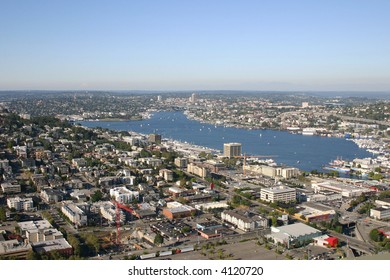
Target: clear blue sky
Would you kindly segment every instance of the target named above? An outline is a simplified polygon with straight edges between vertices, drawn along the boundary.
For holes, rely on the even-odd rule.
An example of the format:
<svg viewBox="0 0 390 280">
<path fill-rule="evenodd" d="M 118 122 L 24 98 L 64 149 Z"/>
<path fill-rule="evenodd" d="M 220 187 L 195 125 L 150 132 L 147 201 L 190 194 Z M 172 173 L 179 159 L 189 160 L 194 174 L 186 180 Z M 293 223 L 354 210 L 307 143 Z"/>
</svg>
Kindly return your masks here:
<svg viewBox="0 0 390 280">
<path fill-rule="evenodd" d="M 319 1 L 281 0 L 255 1 L 239 0 L 174 1 L 166 0 L 111 1 L 69 0 L 0 0 L 0 90 L 15 89 L 115 89 L 175 90 L 184 89 L 316 90 L 390 90 L 390 0 L 329 0 Z"/>
</svg>

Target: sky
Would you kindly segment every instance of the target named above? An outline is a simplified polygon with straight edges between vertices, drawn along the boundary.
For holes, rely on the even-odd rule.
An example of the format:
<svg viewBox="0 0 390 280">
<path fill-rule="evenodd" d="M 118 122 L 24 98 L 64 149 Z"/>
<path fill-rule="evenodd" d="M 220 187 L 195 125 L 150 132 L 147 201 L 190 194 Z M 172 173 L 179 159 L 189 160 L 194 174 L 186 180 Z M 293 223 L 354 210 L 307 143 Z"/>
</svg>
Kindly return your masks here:
<svg viewBox="0 0 390 280">
<path fill-rule="evenodd" d="M 65 90 L 69 89 L 122 90 L 305 90 L 330 91 L 390 91 L 390 0 L 328 0 L 324 1 L 282 0 L 202 0 L 192 1 L 150 0 L 126 1 L 84 0 L 80 1 L 68 0 L 0 0 L 0 90 Z"/>
</svg>

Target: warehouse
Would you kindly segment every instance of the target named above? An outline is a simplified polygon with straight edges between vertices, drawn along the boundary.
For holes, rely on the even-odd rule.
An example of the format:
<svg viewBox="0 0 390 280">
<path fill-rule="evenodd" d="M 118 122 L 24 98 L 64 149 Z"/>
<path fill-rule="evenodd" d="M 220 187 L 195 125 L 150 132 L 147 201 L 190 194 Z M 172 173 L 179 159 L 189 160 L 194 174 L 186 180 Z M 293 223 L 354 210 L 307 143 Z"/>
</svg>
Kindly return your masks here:
<svg viewBox="0 0 390 280">
<path fill-rule="evenodd" d="M 265 237 L 273 239 L 274 243 L 281 243 L 289 247 L 292 245 L 297 246 L 302 245 L 306 243 L 311 242 L 314 238 L 322 235 L 321 231 L 314 228 L 306 225 L 302 223 L 297 223 L 278 227 L 271 227 L 271 233 Z"/>
</svg>

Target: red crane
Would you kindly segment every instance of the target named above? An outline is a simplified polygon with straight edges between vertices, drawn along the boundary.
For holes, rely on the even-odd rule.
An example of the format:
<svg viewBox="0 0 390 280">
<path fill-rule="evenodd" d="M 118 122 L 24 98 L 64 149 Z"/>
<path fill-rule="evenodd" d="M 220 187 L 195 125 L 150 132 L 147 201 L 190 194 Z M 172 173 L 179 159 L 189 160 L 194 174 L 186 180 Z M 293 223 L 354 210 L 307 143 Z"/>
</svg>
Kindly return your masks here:
<svg viewBox="0 0 390 280">
<path fill-rule="evenodd" d="M 117 236 L 117 243 L 119 246 L 120 242 L 120 209 L 124 210 L 128 212 L 133 215 L 134 215 L 134 211 L 133 209 L 121 204 L 115 200 L 112 200 L 112 202 L 116 207 L 116 218 Z"/>
</svg>

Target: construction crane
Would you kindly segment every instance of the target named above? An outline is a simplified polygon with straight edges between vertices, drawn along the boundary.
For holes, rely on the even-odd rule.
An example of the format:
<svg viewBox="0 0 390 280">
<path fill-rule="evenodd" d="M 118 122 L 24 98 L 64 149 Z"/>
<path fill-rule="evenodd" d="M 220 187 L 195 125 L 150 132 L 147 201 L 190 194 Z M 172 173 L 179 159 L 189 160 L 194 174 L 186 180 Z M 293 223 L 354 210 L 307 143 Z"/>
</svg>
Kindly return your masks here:
<svg viewBox="0 0 390 280">
<path fill-rule="evenodd" d="M 115 200 L 112 200 L 112 203 L 115 205 L 116 209 L 116 219 L 117 237 L 117 243 L 119 246 L 120 242 L 120 209 L 124 210 L 128 212 L 133 215 L 135 215 L 134 211 L 133 209 L 121 204 Z"/>
<path fill-rule="evenodd" d="M 243 164 L 243 175 L 246 176 L 246 159 L 249 158 L 273 158 L 278 156 L 274 155 L 251 155 L 249 156 L 245 154 L 242 156 L 234 156 L 234 158 L 242 158 L 244 159 Z"/>
</svg>

